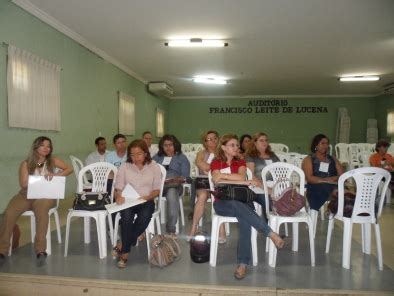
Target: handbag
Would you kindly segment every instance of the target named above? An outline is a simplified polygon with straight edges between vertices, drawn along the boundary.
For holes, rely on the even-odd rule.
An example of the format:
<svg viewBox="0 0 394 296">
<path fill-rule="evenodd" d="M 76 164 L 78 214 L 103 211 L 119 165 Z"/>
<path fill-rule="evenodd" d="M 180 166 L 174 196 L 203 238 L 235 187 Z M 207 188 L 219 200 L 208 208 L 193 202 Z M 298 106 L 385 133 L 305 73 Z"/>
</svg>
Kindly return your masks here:
<svg viewBox="0 0 394 296">
<path fill-rule="evenodd" d="M 352 192 L 345 190 L 344 195 L 344 201 L 343 216 L 346 217 L 350 218 L 352 215 L 355 202 L 355 199 L 356 195 Z M 327 210 L 326 214 L 329 218 L 331 215 L 329 214 L 333 214 L 333 215 L 337 214 L 338 208 L 338 192 L 339 191 L 335 190 L 331 193 L 330 198 L 327 206 Z"/>
<path fill-rule="evenodd" d="M 295 214 L 305 206 L 305 197 L 298 193 L 295 187 L 291 181 L 287 178 L 279 178 L 274 185 L 272 191 L 271 197 L 273 204 L 273 209 L 278 215 L 283 216 L 292 216 Z M 286 186 L 284 190 L 280 194 L 279 196 L 275 197 L 275 193 L 278 187 L 282 187 Z"/>
<path fill-rule="evenodd" d="M 210 189 L 210 186 L 209 181 L 207 177 L 196 177 L 195 182 L 195 186 L 196 190 L 203 189 Z"/>
<path fill-rule="evenodd" d="M 107 192 L 88 192 L 82 191 L 84 192 L 76 193 L 76 197 L 74 201 L 73 209 L 76 210 L 97 211 L 100 210 L 106 210 L 105 205 L 107 205 L 111 203 L 110 196 Z"/>
<path fill-rule="evenodd" d="M 150 256 L 149 261 L 151 265 L 160 267 L 164 267 L 172 263 L 180 256 L 181 252 L 180 246 L 176 240 L 170 236 L 162 235 L 155 235 L 151 238 L 150 249 Z"/>
<path fill-rule="evenodd" d="M 239 201 L 245 203 L 252 203 L 255 199 L 255 194 L 247 185 L 229 184 L 219 184 L 215 186 L 215 190 L 214 191 L 210 191 L 213 196 L 218 199 L 223 200 L 234 200 Z"/>
</svg>

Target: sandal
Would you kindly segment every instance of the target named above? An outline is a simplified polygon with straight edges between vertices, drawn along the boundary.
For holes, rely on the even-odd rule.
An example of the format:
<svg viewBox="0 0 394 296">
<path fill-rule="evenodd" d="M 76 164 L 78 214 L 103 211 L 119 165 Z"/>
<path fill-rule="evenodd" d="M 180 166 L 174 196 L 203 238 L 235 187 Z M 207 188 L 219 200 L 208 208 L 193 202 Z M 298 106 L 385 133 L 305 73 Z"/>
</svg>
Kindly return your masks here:
<svg viewBox="0 0 394 296">
<path fill-rule="evenodd" d="M 118 268 L 122 269 L 126 267 L 127 265 L 128 258 L 127 257 L 125 258 L 121 256 L 124 254 L 120 255 L 120 259 L 117 264 Z"/>
<path fill-rule="evenodd" d="M 114 260 L 119 258 L 121 250 L 116 246 L 112 249 L 112 257 Z"/>
<path fill-rule="evenodd" d="M 223 238 L 219 237 L 218 242 L 220 244 L 226 244 L 227 243 L 227 239 L 225 238 Z"/>
<path fill-rule="evenodd" d="M 244 265 L 239 265 L 234 273 L 234 277 L 238 280 L 242 280 L 246 275 L 247 271 L 247 267 Z"/>
</svg>

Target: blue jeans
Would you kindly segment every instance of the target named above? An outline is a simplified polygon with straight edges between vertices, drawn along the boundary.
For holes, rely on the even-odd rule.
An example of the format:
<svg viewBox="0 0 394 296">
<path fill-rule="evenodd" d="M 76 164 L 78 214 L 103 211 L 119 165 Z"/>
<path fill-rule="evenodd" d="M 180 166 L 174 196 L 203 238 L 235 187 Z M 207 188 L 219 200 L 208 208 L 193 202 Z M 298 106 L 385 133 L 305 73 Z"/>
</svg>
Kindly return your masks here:
<svg viewBox="0 0 394 296">
<path fill-rule="evenodd" d="M 122 253 L 129 253 L 131 246 L 136 246 L 137 238 L 143 233 L 144 233 L 150 222 L 155 208 L 155 204 L 153 201 L 149 201 L 126 209 L 121 211 L 121 218 L 120 223 L 121 227 L 122 247 Z"/>
<path fill-rule="evenodd" d="M 179 187 L 175 187 L 165 188 L 163 194 L 166 198 L 167 210 L 167 217 L 166 232 L 169 233 L 175 233 L 176 231 L 176 224 L 178 219 L 178 215 L 180 208 L 179 198 L 182 193 L 182 186 L 180 185 Z"/>
<path fill-rule="evenodd" d="M 214 208 L 217 214 L 223 216 L 232 217 L 236 217 L 238 221 L 239 227 L 239 237 L 237 255 L 237 264 L 249 264 L 251 260 L 251 227 L 254 227 L 258 232 L 262 232 L 264 236 L 268 237 L 272 230 L 264 220 L 260 218 L 251 206 L 245 203 L 233 200 L 231 201 L 216 200 L 214 203 Z"/>
</svg>

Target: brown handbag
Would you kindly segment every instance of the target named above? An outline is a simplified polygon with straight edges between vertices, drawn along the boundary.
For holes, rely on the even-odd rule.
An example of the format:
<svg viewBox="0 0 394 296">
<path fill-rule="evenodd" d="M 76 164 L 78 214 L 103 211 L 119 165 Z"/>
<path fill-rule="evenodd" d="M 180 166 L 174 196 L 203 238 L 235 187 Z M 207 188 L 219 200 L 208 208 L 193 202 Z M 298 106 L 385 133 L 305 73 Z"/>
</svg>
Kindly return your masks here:
<svg viewBox="0 0 394 296">
<path fill-rule="evenodd" d="M 283 216 L 292 216 L 302 209 L 305 205 L 305 197 L 298 193 L 295 187 L 291 181 L 287 178 L 279 178 L 274 185 L 272 191 L 271 197 L 273 204 L 273 209 L 278 215 Z M 283 187 L 286 186 L 284 190 L 280 194 L 279 196 L 275 197 L 274 195 L 279 185 Z"/>
<path fill-rule="evenodd" d="M 169 236 L 163 235 L 154 235 L 151 240 L 150 249 L 150 256 L 149 261 L 153 266 L 164 267 L 172 263 L 180 256 L 181 252 L 180 246 L 177 241 L 173 238 Z"/>
</svg>

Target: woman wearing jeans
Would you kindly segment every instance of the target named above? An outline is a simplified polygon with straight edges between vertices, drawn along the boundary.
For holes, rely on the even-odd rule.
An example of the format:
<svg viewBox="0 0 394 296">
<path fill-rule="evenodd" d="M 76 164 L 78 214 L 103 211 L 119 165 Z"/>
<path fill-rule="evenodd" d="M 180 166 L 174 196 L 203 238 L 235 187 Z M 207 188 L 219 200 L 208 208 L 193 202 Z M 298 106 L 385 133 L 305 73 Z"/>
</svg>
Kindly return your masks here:
<svg viewBox="0 0 394 296">
<path fill-rule="evenodd" d="M 180 207 L 179 198 L 183 190 L 181 185 L 190 179 L 190 164 L 186 156 L 181 152 L 181 145 L 177 138 L 173 135 L 164 135 L 159 142 L 159 151 L 153 158 L 157 163 L 161 164 L 165 167 L 167 172 L 163 195 L 166 197 L 168 213 L 166 231 L 168 234 L 175 238 L 176 226 Z"/>
<path fill-rule="evenodd" d="M 215 199 L 214 204 L 214 209 L 218 215 L 232 217 L 236 217 L 239 225 L 239 238 L 237 258 L 238 266 L 234 274 L 235 279 L 243 279 L 247 271 L 247 266 L 251 260 L 251 227 L 254 227 L 257 231 L 262 232 L 264 236 L 269 237 L 273 242 L 277 248 L 283 248 L 284 242 L 257 214 L 252 206 L 235 200 L 221 200 Z M 252 185 L 256 183 L 252 180 L 245 181 L 246 177 L 246 166 L 245 161 L 237 158 L 239 147 L 237 135 L 228 134 L 221 136 L 217 155 L 216 159 L 212 161 L 211 165 L 212 179 L 215 184 L 222 183 Z"/>
<path fill-rule="evenodd" d="M 128 183 L 130 184 L 140 196 L 139 198 L 145 200 L 146 202 L 126 209 L 121 211 L 121 232 L 122 244 L 118 243 L 114 250 L 115 256 L 119 257 L 118 268 L 125 268 L 127 263 L 128 257 L 131 247 L 136 245 L 138 237 L 144 233 L 150 222 L 155 208 L 154 198 L 160 195 L 161 177 L 161 171 L 158 165 L 152 161 L 147 145 L 143 140 L 135 140 L 127 147 L 127 161 L 120 166 L 117 176 L 115 187 L 116 191 L 115 196 L 115 200 L 117 204 L 123 204 L 126 198 L 122 196 L 122 192 Z"/>
</svg>

